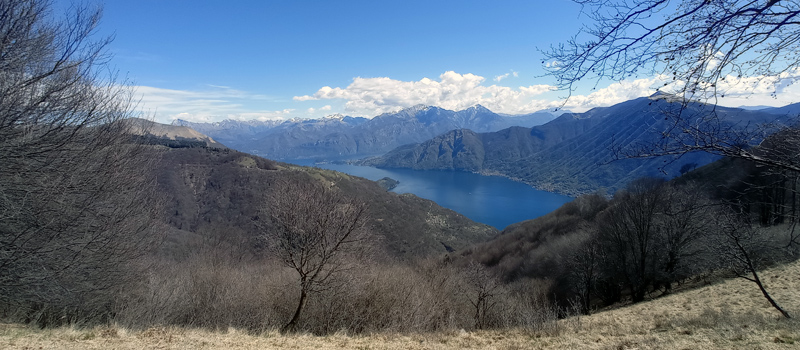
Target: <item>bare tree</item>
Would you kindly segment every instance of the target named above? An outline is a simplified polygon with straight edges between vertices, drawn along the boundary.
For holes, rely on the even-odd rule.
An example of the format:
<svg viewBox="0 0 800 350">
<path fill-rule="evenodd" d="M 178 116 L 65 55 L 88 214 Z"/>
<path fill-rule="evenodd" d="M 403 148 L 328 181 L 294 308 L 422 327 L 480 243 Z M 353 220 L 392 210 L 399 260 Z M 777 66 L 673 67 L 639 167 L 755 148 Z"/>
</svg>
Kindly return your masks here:
<svg viewBox="0 0 800 350">
<path fill-rule="evenodd" d="M 107 56 L 104 49 L 109 40 L 92 41 L 91 37 L 101 12 L 79 7 L 74 8 L 66 20 L 59 21 L 52 17 L 48 2 L 32 0 L 2 0 L 0 4 L 0 308 L 0 312 L 10 316 L 17 315 L 43 324 L 109 316 L 115 289 L 122 288 L 131 275 L 131 262 L 146 251 L 154 236 L 148 230 L 155 206 L 147 192 L 151 181 L 144 147 L 129 143 L 125 118 L 131 115 L 130 92 L 107 75 Z"/>
<path fill-rule="evenodd" d="M 739 277 L 755 283 L 768 302 L 786 318 L 791 318 L 790 314 L 779 305 L 771 296 L 766 289 L 758 273 L 759 269 L 780 259 L 776 255 L 782 251 L 775 239 L 766 234 L 763 229 L 755 228 L 749 223 L 741 221 L 742 216 L 729 210 L 724 210 L 719 213 L 717 222 L 719 226 L 716 243 L 716 251 L 726 265 Z"/>
<path fill-rule="evenodd" d="M 299 300 L 293 316 L 281 330 L 283 333 L 295 331 L 299 318 L 310 294 L 320 292 L 332 287 L 331 284 L 338 274 L 355 266 L 357 261 L 367 254 L 371 243 L 370 232 L 366 227 L 367 217 L 365 204 L 345 195 L 334 187 L 328 187 L 303 173 L 299 172 L 292 177 L 275 184 L 276 192 L 270 197 L 263 211 L 264 215 L 269 218 L 269 224 L 262 225 L 262 237 L 267 241 L 270 252 L 284 265 L 296 271 L 300 290 Z"/>
<path fill-rule="evenodd" d="M 671 291 L 672 283 L 689 277 L 696 273 L 703 268 L 701 261 L 707 252 L 708 233 L 712 228 L 709 211 L 717 206 L 705 196 L 702 189 L 698 186 L 690 184 L 685 186 L 668 185 L 660 190 L 665 192 L 663 208 L 656 219 L 659 233 L 660 259 L 660 265 L 656 282 L 665 288 L 665 294 Z"/>
<path fill-rule="evenodd" d="M 619 158 L 677 155 L 698 151 L 752 160 L 761 164 L 799 171 L 798 161 L 768 155 L 752 147 L 768 134 L 795 123 L 785 120 L 777 125 L 739 125 L 713 107 L 718 99 L 734 89 L 755 89 L 762 86 L 771 86 L 775 94 L 800 76 L 800 58 L 796 54 L 800 49 L 800 2 L 793 0 L 637 0 L 576 0 L 592 23 L 582 28 L 572 40 L 543 52 L 549 74 L 555 77 L 559 87 L 572 92 L 579 82 L 616 81 L 643 75 L 650 77 L 659 76 L 665 80 L 663 88 L 674 94 L 666 97 L 672 106 L 665 108 L 665 116 L 670 122 L 658 125 L 661 139 L 647 145 L 617 152 Z M 698 101 L 711 101 L 712 106 L 703 106 Z"/>
</svg>

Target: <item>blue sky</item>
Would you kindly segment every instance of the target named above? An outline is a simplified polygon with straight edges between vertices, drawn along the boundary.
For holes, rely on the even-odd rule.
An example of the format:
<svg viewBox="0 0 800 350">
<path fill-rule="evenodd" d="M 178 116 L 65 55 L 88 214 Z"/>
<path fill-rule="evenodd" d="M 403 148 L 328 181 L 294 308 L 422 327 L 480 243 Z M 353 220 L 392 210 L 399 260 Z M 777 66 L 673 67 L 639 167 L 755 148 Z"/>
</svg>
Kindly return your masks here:
<svg viewBox="0 0 800 350">
<path fill-rule="evenodd" d="M 110 48 L 113 66 L 134 85 L 141 100 L 140 107 L 163 123 L 179 118 L 197 121 L 218 121 L 224 119 L 274 119 L 318 117 L 336 113 L 369 117 L 418 104 L 431 104 L 451 109 L 462 109 L 479 103 L 497 112 L 513 114 L 528 113 L 561 105 L 564 92 L 552 91 L 553 78 L 542 77 L 542 57 L 537 51 L 570 39 L 585 19 L 578 5 L 567 1 L 262 1 L 109 0 L 92 2 L 105 8 L 98 35 L 115 35 Z M 565 107 L 578 111 L 611 104 L 652 93 L 653 77 L 599 86 L 599 91 L 578 90 Z M 728 103 L 781 105 L 795 100 L 756 99 L 752 96 L 748 103 Z M 71 0 L 57 0 L 57 9 Z"/>
</svg>

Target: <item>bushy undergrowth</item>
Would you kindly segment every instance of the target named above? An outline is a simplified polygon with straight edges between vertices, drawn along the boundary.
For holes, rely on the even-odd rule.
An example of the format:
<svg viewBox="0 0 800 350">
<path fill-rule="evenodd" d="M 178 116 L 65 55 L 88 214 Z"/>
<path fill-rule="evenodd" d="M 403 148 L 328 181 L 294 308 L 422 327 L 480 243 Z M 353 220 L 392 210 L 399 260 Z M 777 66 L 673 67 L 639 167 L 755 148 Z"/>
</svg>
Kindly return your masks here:
<svg viewBox="0 0 800 350">
<path fill-rule="evenodd" d="M 519 281 L 511 285 L 497 284 L 491 295 L 482 295 L 487 304 L 480 305 L 483 312 L 476 313 L 476 291 L 487 281 L 477 280 L 465 269 L 438 262 L 427 262 L 416 264 L 386 264 L 365 266 L 342 275 L 326 289 L 311 296 L 298 323 L 297 330 L 317 334 L 329 334 L 341 331 L 352 334 L 379 332 L 421 332 L 466 329 L 516 327 L 539 330 L 555 327 L 559 314 L 550 304 L 543 293 L 547 289 L 543 283 L 531 280 Z M 188 326 L 215 329 L 239 328 L 257 332 L 278 329 L 291 318 L 299 293 L 295 273 L 275 262 L 256 259 L 234 263 L 212 259 L 199 255 L 179 261 L 160 261 L 138 288 L 132 289 L 119 302 L 115 321 L 127 327 L 144 328 L 155 326 Z"/>
</svg>

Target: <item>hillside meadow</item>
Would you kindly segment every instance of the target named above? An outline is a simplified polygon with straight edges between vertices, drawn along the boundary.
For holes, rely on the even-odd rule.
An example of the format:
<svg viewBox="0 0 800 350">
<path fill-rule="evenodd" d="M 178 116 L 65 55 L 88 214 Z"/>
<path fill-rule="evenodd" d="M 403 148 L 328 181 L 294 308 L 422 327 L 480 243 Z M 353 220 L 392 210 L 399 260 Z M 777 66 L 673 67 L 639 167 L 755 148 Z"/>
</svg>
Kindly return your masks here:
<svg viewBox="0 0 800 350">
<path fill-rule="evenodd" d="M 728 279 L 723 281 L 637 304 L 598 312 L 592 315 L 568 318 L 535 330 L 454 331 L 433 333 L 379 333 L 355 336 L 339 333 L 326 336 L 315 336 L 307 334 L 282 335 L 275 330 L 253 335 L 233 328 L 217 330 L 171 327 L 136 330 L 117 327 L 113 325 L 86 329 L 75 327 L 40 329 L 18 324 L 0 324 L 0 348 L 9 349 L 309 349 L 633 349 L 794 349 L 800 346 L 800 323 L 795 319 L 785 319 L 767 303 L 753 283 L 741 279 Z M 767 287 L 774 297 L 796 317 L 800 311 L 800 262 L 796 262 L 771 268 L 762 272 Z"/>
</svg>

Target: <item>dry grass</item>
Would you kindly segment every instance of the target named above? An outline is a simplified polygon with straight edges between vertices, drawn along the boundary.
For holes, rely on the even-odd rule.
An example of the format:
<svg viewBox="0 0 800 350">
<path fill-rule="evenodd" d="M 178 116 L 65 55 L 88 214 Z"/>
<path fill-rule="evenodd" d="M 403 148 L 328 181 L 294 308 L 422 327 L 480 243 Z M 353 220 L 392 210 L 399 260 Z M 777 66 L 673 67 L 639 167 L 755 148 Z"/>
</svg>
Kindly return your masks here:
<svg viewBox="0 0 800 350">
<path fill-rule="evenodd" d="M 249 334 L 233 329 L 216 331 L 176 328 L 153 328 L 141 331 L 132 331 L 116 327 L 87 329 L 61 328 L 49 330 L 38 330 L 19 325 L 0 325 L 0 348 L 9 349 L 195 349 L 199 348 L 236 349 L 489 349 L 794 349 L 800 347 L 800 321 L 782 319 L 770 306 L 752 283 L 737 278 L 717 284 L 657 299 L 649 302 L 578 318 L 563 320 L 558 328 L 545 333 L 516 330 L 476 332 L 445 332 L 433 334 L 377 334 L 362 336 L 350 336 L 343 334 L 324 336 L 300 335 L 282 336 L 275 332 L 260 334 Z M 800 261 L 772 269 L 762 273 L 768 288 L 775 298 L 794 315 L 800 316 Z"/>
</svg>

